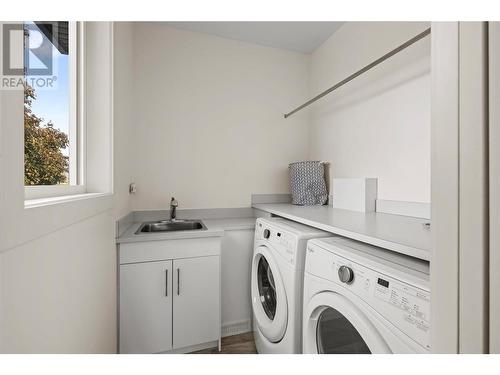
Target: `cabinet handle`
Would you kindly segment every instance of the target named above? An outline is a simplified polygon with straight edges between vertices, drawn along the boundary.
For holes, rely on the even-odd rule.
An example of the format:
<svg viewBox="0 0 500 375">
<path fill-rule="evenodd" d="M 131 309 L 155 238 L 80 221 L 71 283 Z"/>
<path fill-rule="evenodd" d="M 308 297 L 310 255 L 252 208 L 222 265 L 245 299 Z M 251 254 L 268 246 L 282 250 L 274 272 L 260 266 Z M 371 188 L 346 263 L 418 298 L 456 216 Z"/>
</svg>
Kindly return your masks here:
<svg viewBox="0 0 500 375">
<path fill-rule="evenodd" d="M 177 295 L 180 295 L 180 270 L 181 269 L 177 268 Z"/>
<path fill-rule="evenodd" d="M 165 291 L 165 296 L 168 297 L 168 269 L 166 269 L 165 287 L 166 288 Z"/>
</svg>

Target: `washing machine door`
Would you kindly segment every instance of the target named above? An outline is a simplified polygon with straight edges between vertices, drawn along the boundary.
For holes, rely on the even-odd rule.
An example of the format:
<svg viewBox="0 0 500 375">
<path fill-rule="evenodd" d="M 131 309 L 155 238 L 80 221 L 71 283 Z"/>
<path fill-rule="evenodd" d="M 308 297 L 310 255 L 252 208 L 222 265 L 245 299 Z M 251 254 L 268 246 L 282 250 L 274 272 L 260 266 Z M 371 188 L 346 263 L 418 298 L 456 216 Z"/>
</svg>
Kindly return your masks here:
<svg viewBox="0 0 500 375">
<path fill-rule="evenodd" d="M 322 292 L 315 295 L 310 301 L 304 313 L 304 353 L 333 354 L 351 354 L 390 353 L 390 349 L 377 330 L 364 313 L 345 297 L 333 292 Z"/>
<path fill-rule="evenodd" d="M 260 246 L 255 249 L 252 265 L 251 291 L 252 305 L 254 316 L 260 331 L 270 342 L 279 342 L 283 337 L 286 331 L 288 315 L 287 298 L 281 274 L 275 258 L 270 249 L 265 246 Z"/>
</svg>

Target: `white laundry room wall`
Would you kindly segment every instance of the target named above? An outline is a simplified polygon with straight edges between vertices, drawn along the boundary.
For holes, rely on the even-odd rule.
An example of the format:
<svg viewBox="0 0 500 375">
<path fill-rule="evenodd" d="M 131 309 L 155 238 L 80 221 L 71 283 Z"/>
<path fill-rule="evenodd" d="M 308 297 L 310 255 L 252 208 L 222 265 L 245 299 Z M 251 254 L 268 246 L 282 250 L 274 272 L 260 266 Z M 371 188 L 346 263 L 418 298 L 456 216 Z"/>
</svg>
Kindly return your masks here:
<svg viewBox="0 0 500 375">
<path fill-rule="evenodd" d="M 222 335 L 227 336 L 251 330 L 252 324 L 252 309 L 251 302 L 250 285 L 252 267 L 254 230 L 250 229 L 242 230 L 227 230 L 222 240 L 221 251 L 221 307 Z"/>
<path fill-rule="evenodd" d="M 134 146 L 132 131 L 134 124 L 132 117 L 134 113 L 134 107 L 132 99 L 133 89 L 132 79 L 133 75 L 133 22 L 114 22 L 114 89 L 113 94 L 114 98 L 113 127 L 113 150 L 114 156 L 113 171 L 114 179 L 113 183 L 114 197 L 114 217 L 119 218 L 127 214 L 131 211 L 131 201 L 129 191 L 129 186 L 132 181 L 132 166 L 133 156 L 131 151 Z"/>
<path fill-rule="evenodd" d="M 183 208 L 249 207 L 252 193 L 288 193 L 288 163 L 306 158 L 308 143 L 308 114 L 304 112 L 286 121 L 282 114 L 294 103 L 299 103 L 308 93 L 308 80 L 309 56 L 302 54 L 169 27 L 163 23 L 135 23 L 134 28 L 134 129 L 133 138 L 134 166 L 133 175 L 139 191 L 132 198 L 132 208 L 137 209 L 160 209 L 168 207 L 170 196 L 175 196 Z"/>
<path fill-rule="evenodd" d="M 129 210 L 129 197 L 122 185 L 126 185 L 128 180 L 129 129 L 132 121 L 128 122 L 130 103 L 128 96 L 131 64 L 126 52 L 131 50 L 131 24 L 115 24 L 115 63 L 119 63 L 115 71 L 115 98 L 114 109 L 115 125 L 113 157 L 115 161 L 114 176 L 117 193 L 65 203 L 42 205 L 37 207 L 25 208 L 23 183 L 23 97 L 22 92 L 0 91 L 0 204 L 2 212 L 0 216 L 0 353 L 116 353 L 117 340 L 115 219 Z M 109 35 L 109 23 L 88 23 L 87 27 L 105 43 L 104 35 Z M 109 60 L 105 60 L 99 66 L 105 67 Z M 109 113 L 103 113 L 101 118 L 109 118 Z M 106 53 L 99 56 L 110 56 Z"/>
<path fill-rule="evenodd" d="M 309 112 L 311 116 L 309 150 L 309 159 L 330 161 L 330 173 L 332 177 L 378 177 L 378 199 L 430 203 L 430 37 L 427 37 L 314 104 Z M 311 55 L 310 95 L 313 96 L 343 79 L 428 28 L 431 24 L 423 22 L 347 22 Z"/>
</svg>

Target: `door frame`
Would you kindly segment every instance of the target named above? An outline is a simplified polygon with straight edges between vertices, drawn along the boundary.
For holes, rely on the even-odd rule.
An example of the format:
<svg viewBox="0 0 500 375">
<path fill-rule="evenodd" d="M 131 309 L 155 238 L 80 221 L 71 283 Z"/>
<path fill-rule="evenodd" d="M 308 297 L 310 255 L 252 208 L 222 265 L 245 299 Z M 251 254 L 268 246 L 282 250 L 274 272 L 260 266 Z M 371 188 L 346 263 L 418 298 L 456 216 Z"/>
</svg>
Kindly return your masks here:
<svg viewBox="0 0 500 375">
<path fill-rule="evenodd" d="M 431 345 L 433 353 L 488 353 L 488 170 L 487 59 L 488 30 L 486 22 L 432 22 L 431 50 L 432 98 L 431 192 L 432 214 L 431 299 Z"/>
<path fill-rule="evenodd" d="M 498 104 L 500 101 L 500 22 L 488 22 L 489 91 L 489 193 L 489 220 L 490 218 L 489 226 L 490 230 L 489 235 L 490 246 L 489 251 L 489 274 L 490 278 L 489 283 L 489 349 L 490 353 L 500 354 L 500 258 L 500 232 L 498 229 L 500 226 L 500 108 Z"/>
</svg>

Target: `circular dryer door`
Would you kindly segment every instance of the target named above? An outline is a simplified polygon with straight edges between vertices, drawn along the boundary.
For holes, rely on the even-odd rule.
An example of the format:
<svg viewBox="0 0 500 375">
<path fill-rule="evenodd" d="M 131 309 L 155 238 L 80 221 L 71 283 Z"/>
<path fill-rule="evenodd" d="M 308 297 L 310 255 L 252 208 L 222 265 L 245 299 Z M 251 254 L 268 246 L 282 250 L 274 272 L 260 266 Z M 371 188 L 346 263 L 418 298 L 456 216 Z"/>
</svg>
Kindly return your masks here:
<svg viewBox="0 0 500 375">
<path fill-rule="evenodd" d="M 270 250 L 264 246 L 260 246 L 255 249 L 252 265 L 251 293 L 253 313 L 259 329 L 266 338 L 272 342 L 279 342 L 283 337 L 286 331 L 288 315 L 287 300 L 286 294 L 282 278 L 277 264 Z"/>
<path fill-rule="evenodd" d="M 334 292 L 323 292 L 314 296 L 310 301 L 305 311 L 304 332 L 304 353 L 334 354 L 351 354 L 390 353 L 389 348 L 379 333 L 367 317 L 354 304 L 344 297 Z"/>
</svg>

